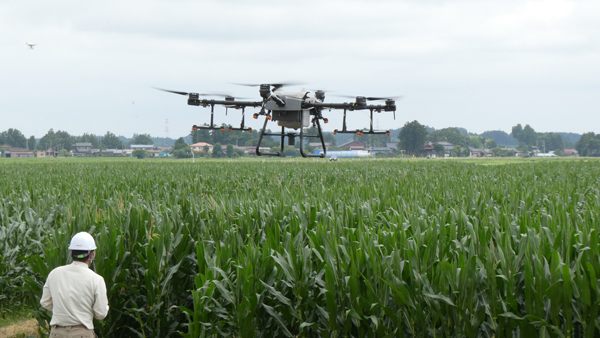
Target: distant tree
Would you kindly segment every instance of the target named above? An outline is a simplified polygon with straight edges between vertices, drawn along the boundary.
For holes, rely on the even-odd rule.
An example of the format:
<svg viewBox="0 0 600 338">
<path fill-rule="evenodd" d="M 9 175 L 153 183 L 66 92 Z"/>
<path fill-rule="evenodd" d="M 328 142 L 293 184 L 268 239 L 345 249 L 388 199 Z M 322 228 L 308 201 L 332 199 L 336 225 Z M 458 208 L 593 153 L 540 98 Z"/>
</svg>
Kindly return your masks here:
<svg viewBox="0 0 600 338">
<path fill-rule="evenodd" d="M 539 145 L 541 149 L 547 152 L 551 151 L 564 150 L 564 145 L 563 140 L 561 135 L 557 133 L 538 133 L 538 140 L 537 144 Z"/>
<path fill-rule="evenodd" d="M 521 143 L 531 146 L 536 145 L 537 139 L 537 134 L 531 126 L 527 124 L 524 128 L 519 124 L 512 128 L 511 135 L 517 140 Z"/>
<path fill-rule="evenodd" d="M 485 140 L 485 148 L 488 149 L 492 149 L 497 148 L 497 144 L 493 139 L 489 139 L 489 138 Z"/>
<path fill-rule="evenodd" d="M 241 149 L 234 149 L 235 154 L 238 155 L 235 157 L 241 157 L 245 155 L 245 152 Z"/>
<path fill-rule="evenodd" d="M 479 136 L 470 136 L 470 138 L 469 145 L 474 148 L 483 148 L 483 144 Z"/>
<path fill-rule="evenodd" d="M 136 135 L 132 140 L 130 144 L 137 145 L 153 145 L 154 143 L 150 135 L 148 134 L 139 134 L 141 135 Z"/>
<path fill-rule="evenodd" d="M 234 151 L 233 145 L 229 144 L 228 144 L 226 148 L 227 156 L 227 157 L 232 158 L 235 152 Z"/>
<path fill-rule="evenodd" d="M 415 120 L 405 124 L 400 132 L 398 137 L 400 142 L 400 148 L 406 150 L 408 154 L 412 154 L 417 155 L 423 151 L 427 135 L 427 130 L 425 126 Z"/>
<path fill-rule="evenodd" d="M 223 154 L 222 151 L 222 147 L 221 143 L 216 143 L 213 147 L 212 157 L 215 158 L 221 158 Z"/>
<path fill-rule="evenodd" d="M 590 132 L 582 135 L 580 139 L 575 144 L 575 148 L 578 152 L 580 156 L 600 156 L 600 134 L 596 135 L 592 132 Z"/>
<path fill-rule="evenodd" d="M 298 156 L 299 154 L 299 152 L 297 148 L 291 147 L 285 147 L 283 152 L 282 155 L 284 157 L 289 157 Z"/>
<path fill-rule="evenodd" d="M 43 136 L 37 144 L 37 148 L 42 149 L 49 149 L 58 150 L 65 149 L 69 151 L 71 150 L 76 138 L 70 135 L 65 131 L 59 131 L 55 132 L 51 129 Z"/>
<path fill-rule="evenodd" d="M 315 150 L 315 148 L 309 144 L 307 144 L 304 148 L 304 152 L 307 154 L 314 154 Z"/>
<path fill-rule="evenodd" d="M 443 156 L 445 152 L 445 150 L 444 146 L 436 143 L 435 145 L 434 143 L 434 152 L 439 156 Z"/>
<path fill-rule="evenodd" d="M 28 148 L 28 150 L 32 151 L 36 149 L 36 140 L 34 136 L 32 134 L 28 140 L 27 144 Z"/>
<path fill-rule="evenodd" d="M 202 151 L 205 155 L 209 154 L 210 150 L 209 146 L 207 145 L 205 145 L 202 150 Z"/>
<path fill-rule="evenodd" d="M 518 125 L 512 127 L 512 130 L 510 135 L 517 140 L 517 141 L 522 142 L 523 136 L 522 137 L 523 131 L 523 126 L 522 128 L 521 124 L 516 124 Z"/>
<path fill-rule="evenodd" d="M 452 127 L 453 128 L 446 128 L 438 130 L 434 130 L 428 133 L 427 140 L 434 143 L 439 142 L 448 142 L 454 145 L 459 145 L 462 147 L 469 147 L 470 137 L 466 133 L 462 133 L 460 129 Z"/>
<path fill-rule="evenodd" d="M 141 149 L 137 149 L 132 152 L 132 155 L 138 158 L 138 159 L 142 159 L 148 156 L 148 152 L 145 150 Z"/>
<path fill-rule="evenodd" d="M 452 155 L 455 157 L 460 157 L 461 155 L 461 153 L 462 147 L 458 145 L 454 145 L 452 152 Z"/>
<path fill-rule="evenodd" d="M 108 131 L 107 131 L 105 135 L 101 138 L 101 149 L 122 149 L 124 145 L 120 138 L 119 138 L 114 134 Z"/>
<path fill-rule="evenodd" d="M 486 131 L 480 135 L 489 139 L 493 139 L 496 143 L 498 145 L 504 145 L 515 146 L 519 143 L 518 142 L 515 138 L 503 131 L 498 130 L 494 131 Z"/>
<path fill-rule="evenodd" d="M 189 149 L 181 149 L 177 150 L 174 150 L 172 154 L 173 154 L 173 157 L 178 158 L 192 158 L 193 156 L 192 151 Z"/>
<path fill-rule="evenodd" d="M 20 148 L 27 148 L 27 139 L 20 131 L 16 129 L 11 128 L 6 131 L 0 133 L 0 144 Z"/>
<path fill-rule="evenodd" d="M 187 144 L 183 138 L 182 136 L 175 141 L 174 148 L 173 150 L 175 151 L 176 150 L 185 149 L 189 149 L 189 145 Z"/>
</svg>

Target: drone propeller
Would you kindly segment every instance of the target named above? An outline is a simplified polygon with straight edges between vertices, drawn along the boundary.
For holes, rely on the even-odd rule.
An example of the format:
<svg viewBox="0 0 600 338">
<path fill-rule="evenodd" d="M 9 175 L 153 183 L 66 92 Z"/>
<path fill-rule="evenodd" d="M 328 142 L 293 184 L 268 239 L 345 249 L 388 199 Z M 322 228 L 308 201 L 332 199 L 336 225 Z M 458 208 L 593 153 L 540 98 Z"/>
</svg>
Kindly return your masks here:
<svg viewBox="0 0 600 338">
<path fill-rule="evenodd" d="M 254 84 L 234 83 L 231 84 L 253 87 L 258 87 L 262 85 L 265 85 L 272 86 L 274 91 L 281 88 L 281 87 L 288 86 L 301 85 L 305 83 L 297 82 L 293 82 L 289 81 L 291 82 L 284 82 L 268 84 Z"/>
<path fill-rule="evenodd" d="M 368 101 L 386 100 L 390 99 L 394 100 L 403 97 L 401 96 L 390 96 L 386 97 L 363 97 Z M 334 95 L 340 97 L 351 98 L 355 99 L 364 96 L 360 96 L 342 95 Z"/>
<path fill-rule="evenodd" d="M 154 87 L 152 88 L 163 91 L 172 93 L 182 95 L 188 95 L 191 94 L 186 92 L 174 91 L 165 89 Z"/>
<path fill-rule="evenodd" d="M 204 97 L 216 96 L 225 98 L 227 100 L 244 99 L 248 99 L 245 97 L 237 97 L 229 94 L 217 93 L 200 93 L 199 96 L 206 96 Z"/>
</svg>

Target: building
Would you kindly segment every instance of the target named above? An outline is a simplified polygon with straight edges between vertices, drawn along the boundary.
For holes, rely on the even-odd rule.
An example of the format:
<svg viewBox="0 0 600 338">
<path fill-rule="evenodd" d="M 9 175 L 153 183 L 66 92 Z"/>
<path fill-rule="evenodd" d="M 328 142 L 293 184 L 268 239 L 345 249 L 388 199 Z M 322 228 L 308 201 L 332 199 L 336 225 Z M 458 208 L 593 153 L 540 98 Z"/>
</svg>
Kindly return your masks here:
<svg viewBox="0 0 600 338">
<path fill-rule="evenodd" d="M 135 150 L 150 150 L 154 149 L 154 146 L 152 145 L 132 145 L 131 144 L 130 149 Z"/>
<path fill-rule="evenodd" d="M 7 146 L 3 146 L 4 153 L 4 157 L 9 158 L 24 158 L 35 157 L 35 155 L 33 151 L 29 151 L 28 149 L 24 148 L 19 148 Z"/>
<path fill-rule="evenodd" d="M 346 150 L 365 150 L 365 145 L 357 141 L 349 141 L 351 142 L 347 142 L 339 146 L 339 149 Z"/>
<path fill-rule="evenodd" d="M 124 151 L 121 149 L 106 149 L 101 151 L 101 156 L 104 157 L 120 157 L 124 156 Z"/>
<path fill-rule="evenodd" d="M 100 150 L 95 148 L 92 148 L 92 144 L 88 142 L 83 142 L 85 143 L 76 143 L 73 145 L 73 149 L 72 151 L 73 155 L 78 157 L 95 156 L 99 156 L 100 154 Z"/>
<path fill-rule="evenodd" d="M 336 157 L 337 158 L 366 158 L 371 156 L 370 152 L 369 151 L 361 150 L 346 150 L 344 151 L 327 151 L 325 157 L 326 158 Z M 320 154 L 323 152 L 321 151 L 316 151 L 315 154 Z"/>
<path fill-rule="evenodd" d="M 454 147 L 454 144 L 448 142 L 442 141 L 441 142 L 437 142 L 437 144 L 442 145 L 444 148 L 444 152 L 448 154 L 450 154 L 452 151 Z"/>
<path fill-rule="evenodd" d="M 313 142 L 309 143 L 309 146 L 313 147 L 315 151 L 319 150 L 323 150 L 323 146 L 322 146 L 321 142 Z M 332 145 L 331 142 L 325 142 L 325 147 L 327 151 L 331 146 Z"/>
<path fill-rule="evenodd" d="M 5 151 L 5 157 L 10 158 L 34 158 L 35 156 L 33 151 L 14 151 L 9 150 Z"/>
<path fill-rule="evenodd" d="M 398 144 L 400 143 L 396 142 L 388 142 L 387 144 L 386 142 L 386 147 L 395 151 L 398 150 Z"/>
<path fill-rule="evenodd" d="M 198 152 L 203 151 L 205 146 L 208 146 L 208 151 L 211 152 L 212 152 L 213 148 L 213 145 L 205 142 L 200 142 L 190 145 L 190 149 L 193 151 L 197 151 Z"/>
<path fill-rule="evenodd" d="M 161 152 L 160 150 L 156 150 L 150 149 L 152 150 L 146 150 L 148 154 L 148 157 L 159 157 Z"/>
<path fill-rule="evenodd" d="M 59 151 L 53 150 L 51 147 L 50 149 L 44 150 L 37 150 L 36 153 L 36 157 L 41 158 L 46 158 L 57 157 L 60 155 Z"/>
<path fill-rule="evenodd" d="M 578 154 L 577 150 L 573 149 L 564 149 L 563 153 L 566 155 L 573 156 L 578 156 Z"/>
<path fill-rule="evenodd" d="M 470 151 L 469 157 L 492 157 L 494 156 L 493 152 L 489 149 L 472 148 L 468 150 Z"/>
</svg>

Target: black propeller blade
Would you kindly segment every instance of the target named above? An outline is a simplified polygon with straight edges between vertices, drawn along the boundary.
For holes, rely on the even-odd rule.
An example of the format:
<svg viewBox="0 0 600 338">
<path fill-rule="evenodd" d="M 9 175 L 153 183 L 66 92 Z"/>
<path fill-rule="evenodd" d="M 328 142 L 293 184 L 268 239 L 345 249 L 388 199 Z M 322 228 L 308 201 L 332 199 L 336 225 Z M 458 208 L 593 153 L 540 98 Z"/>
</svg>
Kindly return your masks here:
<svg viewBox="0 0 600 338">
<path fill-rule="evenodd" d="M 255 84 L 235 83 L 231 83 L 233 84 L 252 87 L 257 87 L 263 85 L 268 85 L 273 87 L 273 91 L 274 91 L 284 86 L 302 85 L 305 83 L 299 82 L 295 82 L 290 81 L 290 82 L 271 83 L 271 84 L 266 83 L 260 84 Z"/>
<path fill-rule="evenodd" d="M 397 99 L 402 98 L 402 96 L 389 96 L 387 97 L 364 97 L 367 101 L 387 100 L 390 99 L 394 100 Z M 334 95 L 340 97 L 351 98 L 355 99 L 359 97 L 363 97 L 363 96 L 359 96 L 343 95 Z"/>
<path fill-rule="evenodd" d="M 236 99 L 248 99 L 244 97 L 237 97 L 229 94 L 217 93 L 200 93 L 199 96 L 203 96 L 208 97 L 213 96 L 222 97 L 226 99 L 226 100 L 229 99 L 235 100 Z"/>
<path fill-rule="evenodd" d="M 165 89 L 154 87 L 152 88 L 163 91 L 172 93 L 182 95 L 188 95 L 191 94 L 186 92 L 174 91 Z"/>
</svg>

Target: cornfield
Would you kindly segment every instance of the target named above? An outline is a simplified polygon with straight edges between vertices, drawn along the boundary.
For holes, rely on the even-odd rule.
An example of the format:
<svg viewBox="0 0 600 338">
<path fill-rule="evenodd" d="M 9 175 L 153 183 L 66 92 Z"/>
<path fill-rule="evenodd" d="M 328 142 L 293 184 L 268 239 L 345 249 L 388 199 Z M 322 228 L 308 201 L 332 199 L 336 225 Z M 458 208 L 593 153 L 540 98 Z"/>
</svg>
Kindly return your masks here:
<svg viewBox="0 0 600 338">
<path fill-rule="evenodd" d="M 97 256 L 91 267 L 106 280 L 110 307 L 108 318 L 94 323 L 100 337 L 504 337 L 599 337 L 600 273 L 599 217 L 600 213 L 600 162 L 590 161 L 536 161 L 498 165 L 479 165 L 487 162 L 352 161 L 331 163 L 325 162 L 251 161 L 247 162 L 77 161 L 69 162 L 4 161 L 0 166 L 0 313 L 22 306 L 33 306 L 42 332 L 47 332 L 51 314 L 38 306 L 45 278 L 52 269 L 69 262 L 68 244 L 72 235 L 82 230 L 92 233 L 98 245 Z"/>
</svg>

